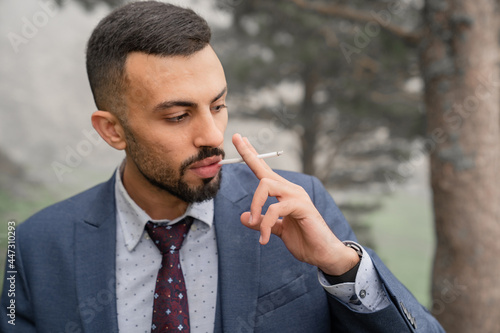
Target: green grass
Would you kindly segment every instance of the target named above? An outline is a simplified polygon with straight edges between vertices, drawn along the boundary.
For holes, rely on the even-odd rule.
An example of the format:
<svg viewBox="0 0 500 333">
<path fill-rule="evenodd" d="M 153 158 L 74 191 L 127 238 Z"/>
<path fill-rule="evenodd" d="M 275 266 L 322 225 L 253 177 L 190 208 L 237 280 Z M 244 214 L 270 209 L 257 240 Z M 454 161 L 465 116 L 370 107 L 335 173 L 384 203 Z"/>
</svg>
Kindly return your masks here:
<svg viewBox="0 0 500 333">
<path fill-rule="evenodd" d="M 424 306 L 430 306 L 430 282 L 435 243 L 431 204 L 428 199 L 419 196 L 406 193 L 398 193 L 383 200 L 383 205 L 381 209 L 368 216 L 365 221 L 371 226 L 371 231 L 377 252 L 384 262 L 396 276 L 415 296 Z"/>
</svg>

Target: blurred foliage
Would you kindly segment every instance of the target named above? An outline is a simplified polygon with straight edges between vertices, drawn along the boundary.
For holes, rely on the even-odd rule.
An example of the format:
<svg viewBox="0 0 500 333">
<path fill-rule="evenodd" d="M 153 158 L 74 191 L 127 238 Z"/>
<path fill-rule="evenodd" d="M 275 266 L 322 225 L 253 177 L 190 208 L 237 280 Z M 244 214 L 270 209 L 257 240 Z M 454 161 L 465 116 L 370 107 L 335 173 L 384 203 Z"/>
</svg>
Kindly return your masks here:
<svg viewBox="0 0 500 333">
<path fill-rule="evenodd" d="M 220 54 L 227 71 L 232 93 L 247 96 L 283 83 L 296 83 L 302 87 L 303 97 L 299 103 L 290 104 L 282 101 L 285 108 L 296 116 L 289 127 L 294 129 L 302 140 L 302 155 L 303 171 L 317 176 L 326 183 L 338 187 L 348 187 L 386 181 L 381 175 L 397 166 L 403 151 L 408 150 L 410 141 L 424 132 L 424 116 L 420 93 L 407 92 L 404 88 L 409 78 L 419 78 L 416 49 L 381 29 L 377 31 L 344 19 L 333 19 L 301 9 L 288 0 L 270 1 L 253 0 L 243 1 L 232 7 L 228 7 L 225 0 L 218 0 L 220 8 L 233 10 L 233 28 L 215 34 L 215 43 L 223 45 Z M 238 107 L 241 116 L 272 117 L 267 106 L 256 108 L 242 102 Z M 350 6 L 365 12 L 383 10 L 388 4 L 369 1 L 349 1 Z M 401 21 L 417 21 L 418 12 L 410 8 L 400 16 Z M 345 51 L 346 44 L 356 48 L 356 52 L 346 56 Z"/>
</svg>

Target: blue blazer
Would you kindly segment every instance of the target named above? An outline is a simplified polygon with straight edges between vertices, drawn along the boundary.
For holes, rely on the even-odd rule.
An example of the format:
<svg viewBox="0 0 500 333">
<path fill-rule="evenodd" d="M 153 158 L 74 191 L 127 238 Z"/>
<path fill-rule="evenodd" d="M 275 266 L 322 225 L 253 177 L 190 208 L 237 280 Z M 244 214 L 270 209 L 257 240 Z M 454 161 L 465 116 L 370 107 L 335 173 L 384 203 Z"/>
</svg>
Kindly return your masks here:
<svg viewBox="0 0 500 333">
<path fill-rule="evenodd" d="M 268 246 L 261 246 L 258 241 L 259 233 L 243 226 L 240 222 L 240 214 L 248 210 L 258 181 L 246 165 L 228 165 L 223 167 L 223 178 L 220 191 L 215 199 L 215 223 L 219 260 L 218 288 L 215 333 L 238 333 L 260 332 L 277 333 L 372 332 L 443 332 L 441 326 L 399 281 L 394 277 L 376 255 L 368 249 L 392 304 L 383 310 L 369 314 L 357 313 L 327 294 L 318 282 L 316 268 L 296 260 L 277 237 L 273 236 Z M 116 222 L 114 187 L 115 180 L 113 176 L 109 181 L 41 211 L 19 225 L 16 231 L 15 297 L 9 297 L 10 284 L 5 281 L 1 301 L 0 332 L 45 333 L 82 332 L 105 333 L 118 331 L 115 282 Z M 316 178 L 289 172 L 279 173 L 304 188 L 340 240 L 356 240 L 353 232 L 330 196 Z M 9 324 L 11 310 L 7 309 L 12 299 L 15 300 L 15 326 Z M 276 200 L 271 197 L 264 209 Z"/>
</svg>

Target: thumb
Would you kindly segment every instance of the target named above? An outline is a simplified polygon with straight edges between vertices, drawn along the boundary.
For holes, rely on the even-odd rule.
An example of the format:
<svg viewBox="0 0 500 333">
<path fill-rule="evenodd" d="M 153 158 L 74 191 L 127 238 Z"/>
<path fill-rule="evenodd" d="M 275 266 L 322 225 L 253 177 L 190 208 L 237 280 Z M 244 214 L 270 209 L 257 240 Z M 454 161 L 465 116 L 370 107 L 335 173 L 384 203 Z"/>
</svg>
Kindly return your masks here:
<svg viewBox="0 0 500 333">
<path fill-rule="evenodd" d="M 262 214 L 258 219 L 253 216 L 252 216 L 250 212 L 245 212 L 240 216 L 240 220 L 243 225 L 251 229 L 259 231 L 260 229 L 260 222 L 263 216 Z"/>
</svg>

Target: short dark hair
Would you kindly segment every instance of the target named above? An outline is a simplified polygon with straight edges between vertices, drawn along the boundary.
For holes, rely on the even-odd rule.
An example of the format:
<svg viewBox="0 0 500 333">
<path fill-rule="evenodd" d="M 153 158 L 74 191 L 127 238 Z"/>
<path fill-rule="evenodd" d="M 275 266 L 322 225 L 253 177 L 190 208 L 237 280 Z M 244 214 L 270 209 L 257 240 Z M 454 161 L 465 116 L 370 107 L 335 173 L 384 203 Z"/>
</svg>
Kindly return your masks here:
<svg viewBox="0 0 500 333">
<path fill-rule="evenodd" d="M 165 3 L 154 1 L 142 1 L 127 4 L 115 10 L 101 20 L 94 30 L 87 44 L 86 59 L 87 72 L 91 88 L 97 108 L 114 113 L 121 120 L 125 120 L 124 100 L 122 96 L 125 86 L 125 64 L 128 54 L 132 52 L 142 52 L 147 54 L 163 56 L 188 56 L 202 49 L 209 44 L 211 37 L 211 31 L 206 21 L 192 10 Z"/>
</svg>

